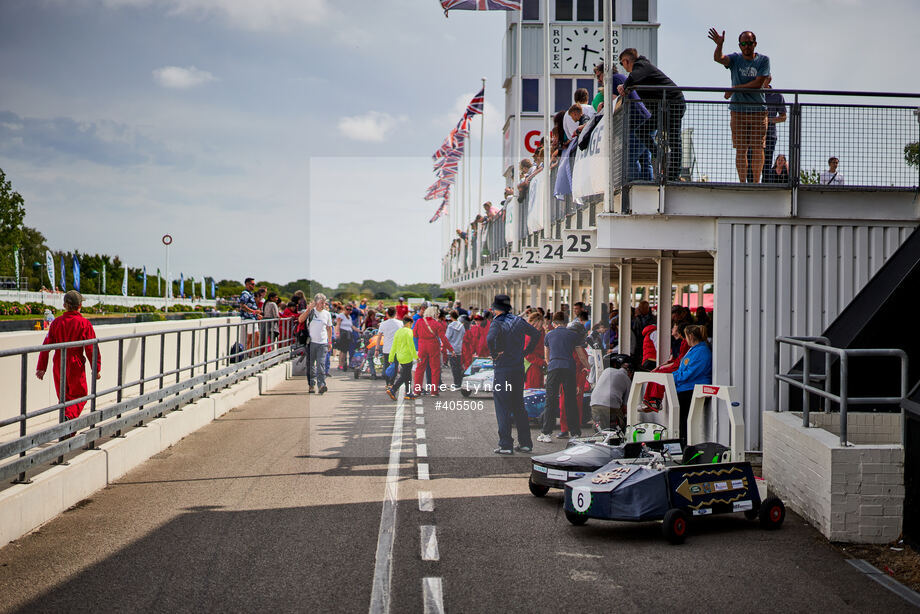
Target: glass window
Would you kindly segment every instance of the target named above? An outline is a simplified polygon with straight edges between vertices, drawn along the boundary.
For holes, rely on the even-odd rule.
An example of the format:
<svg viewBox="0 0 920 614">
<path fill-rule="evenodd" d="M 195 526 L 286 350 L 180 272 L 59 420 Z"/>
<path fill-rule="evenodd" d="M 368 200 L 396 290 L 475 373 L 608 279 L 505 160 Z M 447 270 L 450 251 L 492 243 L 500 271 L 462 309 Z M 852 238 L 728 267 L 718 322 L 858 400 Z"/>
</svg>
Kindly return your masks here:
<svg viewBox="0 0 920 614">
<path fill-rule="evenodd" d="M 588 93 L 588 97 L 589 103 L 593 100 L 594 96 L 594 91 L 595 79 L 576 79 L 576 89 L 580 89 L 582 88 L 587 89 Z"/>
<path fill-rule="evenodd" d="M 635 22 L 649 22 L 649 0 L 633 0 L 632 5 L 632 20 Z"/>
<path fill-rule="evenodd" d="M 594 21 L 594 16 L 595 0 L 577 0 L 577 21 Z"/>
<path fill-rule="evenodd" d="M 539 112 L 539 79 L 530 79 L 524 78 L 522 81 L 522 112 L 526 113 L 530 112 L 534 113 Z"/>
<path fill-rule="evenodd" d="M 571 79 L 555 79 L 554 84 L 555 93 L 554 100 L 554 113 L 568 109 L 573 104 L 573 83 Z"/>
<path fill-rule="evenodd" d="M 555 21 L 573 21 L 573 0 L 556 0 L 555 5 Z"/>
<path fill-rule="evenodd" d="M 523 0 L 522 9 L 522 19 L 525 21 L 537 21 L 541 20 L 540 11 L 540 0 Z"/>
</svg>

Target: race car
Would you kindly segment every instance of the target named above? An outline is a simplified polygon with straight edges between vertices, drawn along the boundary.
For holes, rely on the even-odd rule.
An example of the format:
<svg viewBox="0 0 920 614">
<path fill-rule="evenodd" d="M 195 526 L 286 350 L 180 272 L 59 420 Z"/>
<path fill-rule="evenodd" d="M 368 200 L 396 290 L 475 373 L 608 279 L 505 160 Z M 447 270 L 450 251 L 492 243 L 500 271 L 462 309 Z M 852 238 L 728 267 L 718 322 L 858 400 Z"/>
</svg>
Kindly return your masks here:
<svg viewBox="0 0 920 614">
<path fill-rule="evenodd" d="M 592 436 L 571 439 L 565 449 L 548 454 L 531 457 L 532 469 L 529 478 L 529 489 L 535 497 L 544 497 L 551 488 L 562 489 L 568 481 L 581 478 L 591 474 L 615 459 L 637 458 L 643 449 L 643 444 L 648 449 L 659 451 L 668 450 L 670 454 L 680 451 L 680 439 L 666 439 L 666 427 L 653 423 L 641 423 L 627 428 L 625 435 L 620 429 L 602 431 Z"/>
<path fill-rule="evenodd" d="M 742 512 L 750 519 L 758 518 L 765 529 L 778 529 L 785 519 L 785 507 L 780 497 L 766 496 L 766 484 L 755 477 L 750 462 L 744 460 L 744 425 L 739 403 L 733 401 L 733 387 L 696 385 L 687 421 L 690 443 L 682 450 L 666 444 L 660 451 L 652 449 L 650 442 L 643 442 L 636 458 L 616 458 L 594 471 L 565 483 L 564 508 L 567 520 L 574 525 L 583 525 L 591 518 L 622 521 L 662 520 L 662 535 L 673 544 L 681 543 L 686 539 L 689 517 Z M 707 399 L 720 399 L 726 402 L 730 421 L 730 447 L 716 442 L 693 440 L 701 438 L 703 419 L 702 408 Z"/>
<path fill-rule="evenodd" d="M 462 396 L 469 397 L 475 394 L 486 394 L 491 395 L 493 390 L 494 374 L 494 369 L 490 366 L 489 368 L 481 367 L 474 373 L 463 378 L 460 389 Z M 469 368 L 472 369 L 473 365 Z"/>
</svg>

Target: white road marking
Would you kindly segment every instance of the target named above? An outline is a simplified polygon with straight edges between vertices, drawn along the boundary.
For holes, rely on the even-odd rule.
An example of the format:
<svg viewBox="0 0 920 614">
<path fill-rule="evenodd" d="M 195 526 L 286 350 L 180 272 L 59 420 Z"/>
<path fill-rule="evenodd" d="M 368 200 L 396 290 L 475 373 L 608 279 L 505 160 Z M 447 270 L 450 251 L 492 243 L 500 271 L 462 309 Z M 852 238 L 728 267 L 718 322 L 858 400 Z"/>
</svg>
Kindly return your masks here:
<svg viewBox="0 0 920 614">
<path fill-rule="evenodd" d="M 416 425 L 422 426 L 425 424 L 424 417 L 422 416 L 417 416 L 415 420 L 416 420 Z"/>
<path fill-rule="evenodd" d="M 421 407 L 416 407 L 415 409 L 415 413 L 418 415 L 422 415 L 423 413 L 423 408 Z"/>
<path fill-rule="evenodd" d="M 434 502 L 432 494 L 430 491 L 418 491 L 419 505 L 419 511 L 428 512 L 434 511 Z"/>
<path fill-rule="evenodd" d="M 438 577 L 427 577 L 423 579 L 423 594 L 424 614 L 444 614 L 443 593 L 442 579 Z"/>
<path fill-rule="evenodd" d="M 429 473 L 429 467 L 427 463 L 418 463 L 417 467 L 418 475 L 417 480 L 430 480 Z"/>
<path fill-rule="evenodd" d="M 425 430 L 424 428 L 416 428 L 416 439 L 426 439 L 426 435 Z"/>
<path fill-rule="evenodd" d="M 376 550 L 374 574 L 369 614 L 388 614 L 390 607 L 393 553 L 396 528 L 396 510 L 398 498 L 398 487 L 400 456 L 402 445 L 402 435 L 405 402 L 404 395 L 400 395 L 397 405 L 392 432 L 388 469 Z"/>
<path fill-rule="evenodd" d="M 584 553 L 557 552 L 554 554 L 561 556 L 565 556 L 577 558 L 593 558 L 597 559 L 604 558 L 600 555 L 596 555 Z"/>
<path fill-rule="evenodd" d="M 421 557 L 423 561 L 439 561 L 439 552 L 435 525 L 420 525 L 421 551 Z"/>
<path fill-rule="evenodd" d="M 423 405 L 423 401 L 420 399 L 416 399 L 415 401 L 415 405 L 417 406 L 421 406 Z"/>
<path fill-rule="evenodd" d="M 420 458 L 427 457 L 427 444 L 416 444 L 416 456 Z"/>
</svg>

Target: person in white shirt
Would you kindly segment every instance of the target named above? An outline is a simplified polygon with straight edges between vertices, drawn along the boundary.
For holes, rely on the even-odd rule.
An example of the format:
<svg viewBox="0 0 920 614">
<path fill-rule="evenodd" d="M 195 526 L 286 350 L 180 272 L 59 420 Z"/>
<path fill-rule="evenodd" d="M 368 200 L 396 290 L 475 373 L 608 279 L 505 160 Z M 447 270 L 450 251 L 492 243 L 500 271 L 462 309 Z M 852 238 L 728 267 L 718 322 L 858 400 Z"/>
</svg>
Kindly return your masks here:
<svg viewBox="0 0 920 614">
<path fill-rule="evenodd" d="M 389 354 L 392 348 L 394 338 L 397 331 L 404 325 L 400 320 L 396 318 L 396 309 L 390 306 L 386 311 L 387 318 L 381 323 L 378 330 L 383 336 L 382 350 L 383 354 L 383 365 L 384 375 L 389 366 Z M 384 376 L 387 386 L 392 384 L 391 378 L 387 378 L 385 374 Z"/>
<path fill-rule="evenodd" d="M 594 107 L 588 103 L 589 94 L 587 89 L 583 88 L 578 88 L 574 94 L 574 103 L 581 107 L 583 115 L 587 120 L 591 120 L 596 113 Z M 563 128 L 567 139 L 571 139 L 579 125 L 579 123 L 567 112 L 563 119 Z"/>
<path fill-rule="evenodd" d="M 624 430 L 626 426 L 626 415 L 625 406 L 628 398 L 631 381 L 632 369 L 627 355 L 618 354 L 604 357 L 605 368 L 602 372 L 591 395 L 591 405 L 592 417 L 597 429 L 607 429 L 611 427 L 611 412 L 615 424 Z"/>
<path fill-rule="evenodd" d="M 829 170 L 821 172 L 819 181 L 821 185 L 844 185 L 845 181 L 843 175 L 838 172 L 837 169 L 839 162 L 838 157 L 832 157 L 828 159 Z"/>
<path fill-rule="evenodd" d="M 314 381 L 319 387 L 319 394 L 324 394 L 327 390 L 325 383 L 325 361 L 329 340 L 332 334 L 332 317 L 326 309 L 326 295 L 319 293 L 314 296 L 314 301 L 308 304 L 306 310 L 298 316 L 298 322 L 307 323 L 310 339 L 308 374 L 312 371 L 313 376 L 309 383 L 309 393 L 314 393 Z"/>
<path fill-rule="evenodd" d="M 466 331 L 464 324 L 460 319 L 460 314 L 456 309 L 450 312 L 451 323 L 447 326 L 446 336 L 451 346 L 452 350 L 448 350 L 449 362 L 451 368 L 454 385 L 459 389 L 462 383 L 463 376 L 462 359 L 461 361 L 463 341 Z"/>
</svg>

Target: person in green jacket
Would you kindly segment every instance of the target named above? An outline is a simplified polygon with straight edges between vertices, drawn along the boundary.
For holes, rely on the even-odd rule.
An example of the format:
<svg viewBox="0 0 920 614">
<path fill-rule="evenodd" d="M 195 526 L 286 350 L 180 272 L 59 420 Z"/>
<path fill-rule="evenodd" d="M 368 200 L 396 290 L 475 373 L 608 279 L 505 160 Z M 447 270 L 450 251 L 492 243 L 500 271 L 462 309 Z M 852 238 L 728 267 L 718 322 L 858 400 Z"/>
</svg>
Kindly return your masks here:
<svg viewBox="0 0 920 614">
<path fill-rule="evenodd" d="M 405 399 L 413 399 L 417 397 L 412 392 L 412 363 L 419 357 L 415 346 L 412 328 L 413 320 L 412 316 L 408 315 L 403 318 L 404 326 L 395 333 L 388 359 L 390 363 L 397 363 L 399 372 L 398 376 L 393 385 L 385 388 L 386 392 L 392 400 L 397 400 L 397 393 L 400 387 L 405 385 L 406 389 Z"/>
</svg>

